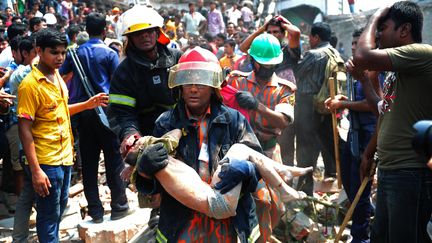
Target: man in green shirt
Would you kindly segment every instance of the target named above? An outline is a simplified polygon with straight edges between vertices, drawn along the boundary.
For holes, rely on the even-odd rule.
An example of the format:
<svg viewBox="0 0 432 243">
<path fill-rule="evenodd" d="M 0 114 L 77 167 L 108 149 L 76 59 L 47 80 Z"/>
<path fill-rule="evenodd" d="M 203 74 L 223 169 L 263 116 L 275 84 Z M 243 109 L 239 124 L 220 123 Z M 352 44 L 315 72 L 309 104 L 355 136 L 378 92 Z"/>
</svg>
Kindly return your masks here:
<svg viewBox="0 0 432 243">
<path fill-rule="evenodd" d="M 432 46 L 425 44 L 421 44 L 422 36 L 423 15 L 419 6 L 411 2 L 402 1 L 378 11 L 372 16 L 365 30 L 359 39 L 353 63 L 348 69 L 354 69 L 358 80 L 362 81 L 368 101 L 377 104 L 380 116 L 376 140 L 371 142 L 362 158 L 362 176 L 367 175 L 376 149 L 379 158 L 378 169 L 378 187 L 375 220 L 371 234 L 371 242 L 431 242 L 426 229 L 432 210 L 432 172 L 426 167 L 427 159 L 419 159 L 412 147 L 412 139 L 415 133 L 414 123 L 420 120 L 432 120 L 432 97 L 430 93 L 432 86 Z M 367 77 L 367 73 L 361 70 L 388 71 L 383 90 L 384 98 L 380 99 L 373 90 L 370 82 Z M 372 49 L 376 46 L 374 33 L 378 33 L 379 49 Z"/>
</svg>

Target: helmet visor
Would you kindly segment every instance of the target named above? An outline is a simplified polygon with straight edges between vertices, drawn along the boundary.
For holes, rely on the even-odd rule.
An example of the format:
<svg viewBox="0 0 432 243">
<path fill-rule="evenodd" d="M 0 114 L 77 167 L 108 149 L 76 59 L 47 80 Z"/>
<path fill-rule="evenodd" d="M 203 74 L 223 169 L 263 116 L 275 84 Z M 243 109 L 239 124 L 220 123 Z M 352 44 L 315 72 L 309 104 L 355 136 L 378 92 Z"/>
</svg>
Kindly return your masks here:
<svg viewBox="0 0 432 243">
<path fill-rule="evenodd" d="M 215 88 L 220 88 L 223 78 L 222 70 L 220 66 L 216 63 L 204 62 L 187 62 L 183 63 L 180 63 L 174 66 L 170 69 L 169 76 L 168 84 L 169 88 L 172 88 L 183 85 L 194 84 L 209 86 Z"/>
</svg>

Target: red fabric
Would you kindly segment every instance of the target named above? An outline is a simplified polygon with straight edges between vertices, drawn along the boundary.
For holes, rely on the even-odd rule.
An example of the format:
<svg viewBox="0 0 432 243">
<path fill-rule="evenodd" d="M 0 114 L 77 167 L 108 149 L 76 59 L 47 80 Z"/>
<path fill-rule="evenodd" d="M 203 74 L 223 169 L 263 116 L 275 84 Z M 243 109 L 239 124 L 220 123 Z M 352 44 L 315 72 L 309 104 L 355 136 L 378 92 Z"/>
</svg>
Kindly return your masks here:
<svg viewBox="0 0 432 243">
<path fill-rule="evenodd" d="M 355 0 L 348 0 L 348 2 L 350 5 L 355 3 Z"/>
<path fill-rule="evenodd" d="M 219 65 L 219 62 L 217 58 L 214 54 L 207 50 L 199 47 L 195 47 L 192 49 L 190 49 L 183 54 L 180 58 L 178 62 L 180 64 L 181 63 L 194 62 L 208 62 L 215 63 Z"/>
<path fill-rule="evenodd" d="M 221 90 L 221 94 L 223 97 L 223 103 L 227 106 L 234 109 L 238 110 L 241 114 L 243 114 L 248 121 L 250 121 L 248 110 L 241 108 L 238 104 L 235 95 L 238 91 L 238 90 L 230 85 L 225 85 Z"/>
<path fill-rule="evenodd" d="M 216 55 L 218 51 L 218 48 L 214 42 L 210 42 L 209 45 L 211 46 L 213 54 L 215 54 Z"/>
</svg>

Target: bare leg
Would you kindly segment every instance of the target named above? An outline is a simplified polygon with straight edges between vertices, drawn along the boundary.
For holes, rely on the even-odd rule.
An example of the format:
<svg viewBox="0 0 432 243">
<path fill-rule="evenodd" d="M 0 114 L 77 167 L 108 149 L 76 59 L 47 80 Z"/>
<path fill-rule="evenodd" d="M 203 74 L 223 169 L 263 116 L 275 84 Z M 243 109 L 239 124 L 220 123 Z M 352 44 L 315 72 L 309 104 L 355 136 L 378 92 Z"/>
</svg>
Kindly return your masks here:
<svg viewBox="0 0 432 243">
<path fill-rule="evenodd" d="M 292 200 L 299 199 L 303 198 L 304 196 L 294 189 L 287 185 L 283 179 L 285 177 L 299 176 L 312 171 L 312 167 L 304 168 L 298 168 L 294 167 L 286 166 L 277 162 L 254 150 L 243 144 L 234 144 L 229 150 L 226 157 L 234 157 L 240 159 L 248 160 L 255 164 L 264 180 L 272 187 L 278 190 L 281 194 L 282 200 L 285 202 Z"/>
<path fill-rule="evenodd" d="M 218 176 L 220 167 L 214 174 L 211 185 L 210 185 L 203 181 L 201 179 L 194 169 L 190 167 L 183 162 L 169 156 L 169 163 L 167 167 L 156 173 L 155 176 L 167 192 L 169 194 L 187 207 L 207 215 L 214 218 L 228 218 L 236 215 L 236 210 L 241 188 L 241 183 L 228 192 L 222 195 L 216 190 L 211 187 L 220 180 Z M 222 210 L 213 204 L 213 200 L 220 200 L 216 203 L 223 203 L 224 205 Z"/>
<path fill-rule="evenodd" d="M 241 187 L 241 183 L 227 193 L 222 195 L 216 190 L 212 188 L 220 179 L 218 176 L 220 169 L 219 165 L 213 176 L 211 185 L 203 182 L 195 170 L 184 163 L 169 156 L 169 163 L 165 168 L 155 174 L 155 176 L 167 192 L 177 200 L 189 208 L 205 214 L 211 217 L 224 218 L 230 217 L 235 215 L 237 205 Z M 288 201 L 302 198 L 302 195 L 286 184 L 279 173 L 285 176 L 289 173 L 291 168 L 295 174 L 305 173 L 310 169 L 301 170 L 279 164 L 262 154 L 242 144 L 235 144 L 229 150 L 226 157 L 233 157 L 243 160 L 248 160 L 255 164 L 265 181 L 270 185 L 280 191 L 283 201 Z M 222 198 L 223 202 L 223 213 L 219 213 L 215 214 L 214 202 Z M 181 136 L 180 130 L 176 129 L 163 136 L 175 137 L 178 140 Z"/>
</svg>

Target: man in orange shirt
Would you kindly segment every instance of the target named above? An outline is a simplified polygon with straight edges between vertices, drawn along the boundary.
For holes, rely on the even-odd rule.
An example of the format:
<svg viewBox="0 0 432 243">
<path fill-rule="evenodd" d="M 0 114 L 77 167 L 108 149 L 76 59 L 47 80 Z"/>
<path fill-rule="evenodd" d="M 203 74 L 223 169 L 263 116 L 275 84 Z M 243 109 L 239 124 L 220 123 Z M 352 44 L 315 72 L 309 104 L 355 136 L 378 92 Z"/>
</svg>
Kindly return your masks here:
<svg viewBox="0 0 432 243">
<path fill-rule="evenodd" d="M 253 40 L 251 47 L 248 52 L 250 56 L 253 69 L 251 73 L 232 72 L 228 82 L 227 83 L 240 91 L 235 95 L 239 106 L 249 110 L 251 125 L 264 151 L 264 154 L 274 160 L 282 163 L 280 151 L 280 146 L 277 144 L 276 137 L 280 135 L 282 130 L 288 126 L 293 120 L 293 107 L 290 103 L 290 98 L 292 95 L 292 90 L 288 81 L 278 77 L 275 73 L 276 66 L 283 61 L 283 54 L 278 39 L 272 35 L 266 33 L 258 36 Z M 259 183 L 256 195 L 258 199 L 256 202 L 262 240 L 269 241 L 271 236 L 272 230 L 277 224 L 284 210 L 276 191 L 263 183 Z"/>
<path fill-rule="evenodd" d="M 228 68 L 231 70 L 235 69 L 234 68 L 234 65 L 239 58 L 240 60 L 240 56 L 234 53 L 236 43 L 235 42 L 233 39 L 229 39 L 225 41 L 224 46 L 224 50 L 225 56 L 220 59 L 219 61 L 222 68 Z"/>
</svg>

